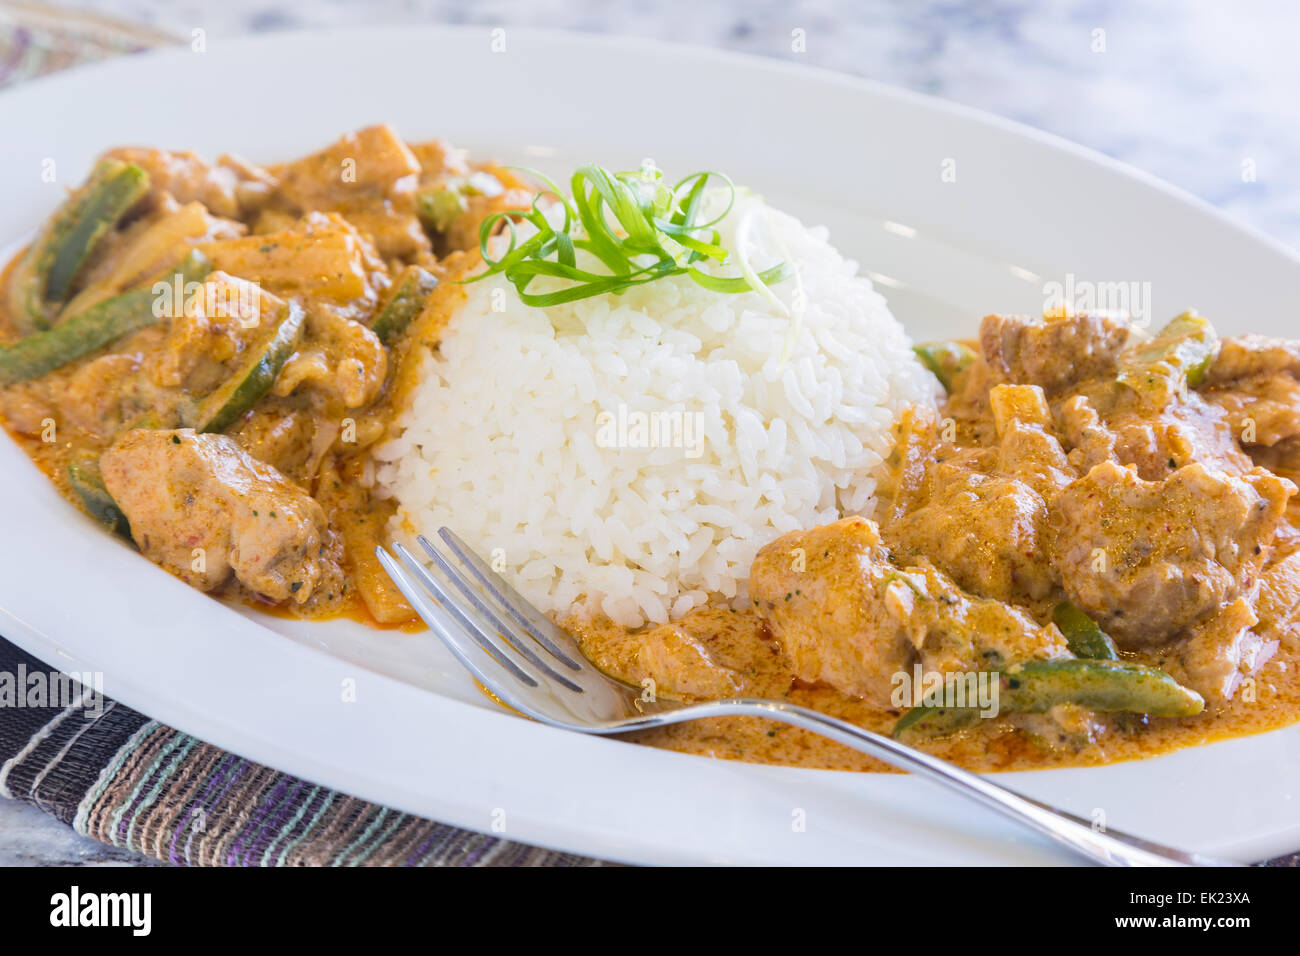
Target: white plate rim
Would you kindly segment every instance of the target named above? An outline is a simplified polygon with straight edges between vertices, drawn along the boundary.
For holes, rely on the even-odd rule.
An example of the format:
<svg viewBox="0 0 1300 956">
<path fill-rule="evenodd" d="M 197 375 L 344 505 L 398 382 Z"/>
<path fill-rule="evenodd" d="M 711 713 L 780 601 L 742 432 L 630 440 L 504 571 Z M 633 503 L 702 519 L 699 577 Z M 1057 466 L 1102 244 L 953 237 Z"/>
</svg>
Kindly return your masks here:
<svg viewBox="0 0 1300 956">
<path fill-rule="evenodd" d="M 158 665 L 136 657 L 117 669 L 84 640 L 69 639 L 79 609 L 66 607 L 57 616 L 13 594 L 26 569 L 16 548 L 0 552 L 1 594 L 6 636 L 37 656 L 70 669 L 109 670 L 113 675 L 110 695 L 155 717 L 243 755 L 365 797 L 476 829 L 487 829 L 480 804 L 471 810 L 453 795 L 418 790 L 417 778 L 340 777 L 337 766 L 256 733 L 257 720 L 223 721 L 175 692 L 161 696 L 149 682 Z M 820 792 L 821 805 L 843 812 L 865 797 L 909 795 L 917 782 L 895 778 L 855 779 L 851 776 L 730 764 L 660 753 L 609 741 L 582 740 L 578 749 L 573 737 L 414 690 L 403 683 L 365 673 L 360 682 L 388 703 L 378 707 L 362 702 L 350 719 L 373 734 L 395 713 L 417 713 L 453 724 L 462 719 L 481 725 L 502 748 L 498 753 L 531 768 L 534 779 L 546 780 L 556 768 L 537 763 L 537 754 L 552 751 L 561 767 L 594 759 L 614 771 L 672 778 L 690 761 L 690 773 L 721 789 L 739 782 L 794 793 Z M 982 125 L 1087 161 L 1169 197 L 1296 266 L 1300 258 L 1294 251 L 1169 184 L 1058 137 L 929 96 L 813 68 L 741 54 L 597 36 L 509 28 L 544 43 L 627 51 L 628 55 L 664 52 L 733 69 L 809 78 Z M 590 805 L 577 811 L 547 800 L 515 813 L 506 837 L 616 859 L 641 862 L 753 861 L 801 859 L 801 851 L 751 840 L 692 842 L 693 838 L 717 829 L 681 816 L 678 840 L 665 842 L 616 813 L 597 819 L 588 811 L 611 793 L 596 788 Z M 327 684 L 357 674 L 326 653 L 288 644 L 267 646 L 266 631 L 223 609 L 217 636 L 239 648 L 258 649 L 271 664 L 309 661 L 316 678 Z M 141 62 L 161 69 L 178 51 L 168 50 L 81 67 L 0 94 L 0 118 L 12 107 L 99 80 L 108 86 L 114 74 L 142 71 Z M 68 521 L 58 528 L 56 508 L 66 507 L 53 493 L 29 502 L 29 515 L 55 516 L 50 543 L 84 551 L 82 563 L 112 565 L 126 552 L 101 536 L 94 539 L 88 522 Z M 116 586 L 157 587 L 161 610 L 185 621 L 202 598 L 147 563 L 136 561 L 114 570 Z M 1006 840 L 1004 859 L 1061 860 L 1012 830 L 991 822 L 970 838 L 986 848 Z M 1300 822 L 1227 849 L 1238 854 L 1277 852 L 1300 845 Z M 338 42 L 327 34 L 313 32 L 238 39 L 230 46 L 246 49 Z M 1084 771 L 1053 771 L 1004 778 L 1034 790 L 1033 778 L 1121 775 L 1132 764 Z M 484 33 L 480 27 L 423 29 L 420 33 L 452 42 Z M 409 32 L 408 28 L 379 27 L 349 34 L 371 44 Z M 266 674 L 253 681 L 247 679 L 246 701 L 276 686 Z M 1144 764 L 1185 764 L 1188 755 L 1232 745 L 1218 744 Z M 210 634 L 190 650 L 200 660 L 218 650 Z M 10 464 L 22 456 L 6 441 L 0 459 Z M 326 707 L 308 706 L 309 713 L 332 727 Z M 90 596 L 112 605 L 114 595 L 93 587 Z M 743 814 L 755 808 L 742 798 L 728 812 Z M 442 756 L 468 755 L 465 748 L 451 747 Z M 237 676 L 240 670 L 225 668 L 222 675 Z M 41 593 L 53 600 L 47 581 Z M 1283 731 L 1264 737 L 1296 736 Z"/>
</svg>

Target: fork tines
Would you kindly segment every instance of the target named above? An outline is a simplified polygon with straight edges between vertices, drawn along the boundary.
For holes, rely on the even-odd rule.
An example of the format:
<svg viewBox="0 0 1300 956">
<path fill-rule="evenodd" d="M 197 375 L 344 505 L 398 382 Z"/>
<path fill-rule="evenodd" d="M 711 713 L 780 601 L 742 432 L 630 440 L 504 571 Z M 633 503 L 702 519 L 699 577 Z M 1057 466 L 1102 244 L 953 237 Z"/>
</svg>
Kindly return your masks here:
<svg viewBox="0 0 1300 956">
<path fill-rule="evenodd" d="M 539 687 L 539 677 L 581 695 L 583 688 L 561 673 L 561 669 L 579 670 L 581 665 L 558 646 L 557 635 L 567 643 L 567 638 L 447 528 L 439 533 L 446 543 L 443 547 L 420 535 L 416 540 L 435 565 L 431 570 L 400 543 L 392 546 L 401 566 L 381 547 L 376 549 L 377 557 L 420 616 L 481 683 L 513 705 L 503 676 L 507 675 L 530 689 Z M 552 666 L 542 655 L 550 657 L 558 666 Z"/>
</svg>

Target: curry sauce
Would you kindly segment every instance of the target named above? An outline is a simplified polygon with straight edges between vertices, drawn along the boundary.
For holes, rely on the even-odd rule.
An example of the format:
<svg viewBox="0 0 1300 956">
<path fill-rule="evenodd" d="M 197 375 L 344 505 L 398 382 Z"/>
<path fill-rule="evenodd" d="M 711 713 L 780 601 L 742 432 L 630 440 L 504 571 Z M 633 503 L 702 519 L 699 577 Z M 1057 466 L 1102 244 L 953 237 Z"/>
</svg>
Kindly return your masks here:
<svg viewBox="0 0 1300 956">
<path fill-rule="evenodd" d="M 907 741 L 977 771 L 1079 766 L 1131 759 L 1287 725 L 1300 719 L 1300 343 L 1249 336 L 1220 339 L 1206 319 L 1187 313 L 1151 336 L 1117 316 L 1059 311 L 1040 317 L 987 315 L 976 339 L 917 347 L 949 395 L 943 408 L 913 407 L 900 418 L 872 512 L 787 534 L 760 549 L 738 605 L 700 607 L 676 621 L 632 630 L 577 610 L 565 623 L 594 664 L 621 681 L 684 702 L 754 696 L 799 704 Z M 506 169 L 473 162 L 441 142 L 410 143 L 376 125 L 297 161 L 269 167 L 145 148 L 112 149 L 0 277 L 0 415 L 9 434 L 64 496 L 196 589 L 284 616 L 348 619 L 417 631 L 416 617 L 373 555 L 388 539 L 396 507 L 376 490 L 371 453 L 392 431 L 481 259 L 480 245 L 535 193 Z M 722 758 L 831 769 L 885 770 L 884 764 L 805 731 L 747 717 L 719 717 L 632 735 L 640 743 Z M 946 691 L 971 677 L 998 691 L 997 708 L 906 693 L 909 675 L 926 673 Z"/>
<path fill-rule="evenodd" d="M 1253 697 L 1213 703 L 1200 716 L 1172 719 L 1125 715 L 1108 720 L 1103 730 L 1086 742 L 1024 730 L 1009 721 L 986 721 L 959 735 L 920 744 L 924 750 L 979 772 L 1008 771 L 1088 766 L 1152 757 L 1184 748 L 1285 727 L 1300 720 L 1300 642 L 1293 627 L 1289 639 L 1257 674 Z M 729 696 L 765 696 L 813 709 L 888 736 L 903 711 L 877 707 L 825 686 L 808 686 L 793 677 L 756 613 L 715 607 L 697 610 L 677 625 L 693 632 L 711 660 L 739 666 L 742 676 Z M 888 764 L 803 729 L 756 718 L 726 715 L 626 735 L 628 740 L 675 751 L 710 757 L 807 768 L 860 771 L 898 772 Z M 650 671 L 637 662 L 633 633 L 608 621 L 567 622 L 579 637 L 584 651 L 605 670 L 640 688 Z M 1145 663 L 1158 664 L 1158 657 L 1147 657 Z"/>
<path fill-rule="evenodd" d="M 1300 471 L 1300 343 L 1249 336 L 1221 341 L 1199 316 L 1179 316 L 1152 340 L 1112 316 L 1060 314 L 1040 318 L 988 316 L 977 340 L 918 348 L 950 392 L 940 413 L 917 407 L 903 417 L 874 514 L 787 535 L 761 550 L 752 565 L 746 606 L 701 608 L 677 622 L 630 631 L 602 618 L 574 616 L 567 624 L 594 663 L 626 682 L 684 702 L 742 696 L 790 701 L 889 734 L 970 768 L 983 771 L 1090 765 L 1136 759 L 1300 721 L 1300 517 L 1294 480 Z M 745 717 L 719 717 L 639 733 L 640 742 L 696 754 L 807 767 L 885 771 L 883 763 L 803 730 Z M 948 677 L 1001 671 L 1005 710 L 986 720 L 947 701 L 899 700 L 902 678 L 922 669 Z"/>
<path fill-rule="evenodd" d="M 420 353 L 434 346 L 463 292 L 458 281 L 477 261 L 477 227 L 484 214 L 520 205 L 532 195 L 509 171 L 467 161 L 461 152 L 440 142 L 407 144 L 385 125 L 356 132 L 301 160 L 263 168 L 229 155 L 212 164 L 193 154 L 141 148 L 112 149 L 5 271 L 0 288 L 0 413 L 7 431 L 66 498 L 131 538 L 151 558 L 199 589 L 276 613 L 315 618 L 345 616 L 378 626 L 413 626 L 416 617 L 372 556 L 394 509 L 369 489 L 368 449 L 381 440 L 414 381 Z"/>
</svg>

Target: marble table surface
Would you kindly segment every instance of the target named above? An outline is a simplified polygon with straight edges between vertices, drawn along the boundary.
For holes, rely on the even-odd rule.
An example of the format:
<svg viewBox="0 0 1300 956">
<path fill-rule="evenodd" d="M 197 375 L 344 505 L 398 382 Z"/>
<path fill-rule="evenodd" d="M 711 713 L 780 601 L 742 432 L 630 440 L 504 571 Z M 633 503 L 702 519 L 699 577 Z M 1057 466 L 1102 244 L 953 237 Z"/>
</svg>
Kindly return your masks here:
<svg viewBox="0 0 1300 956">
<path fill-rule="evenodd" d="M 493 26 L 541 26 L 670 40 L 782 58 L 854 74 L 954 100 L 1045 129 L 1123 160 L 1192 192 L 1257 229 L 1300 249 L 1300 57 L 1295 54 L 1300 5 L 1286 0 L 1149 0 L 1142 5 L 1114 0 L 981 0 L 646 0 L 620 4 L 602 0 L 346 0 L 70 0 L 61 5 L 140 23 L 183 37 L 202 27 L 210 45 L 243 33 L 387 23 L 463 23 Z M 0 799 L 0 864 L 124 865 L 143 858 L 83 839 L 37 810 Z M 792 30 L 804 30 L 805 50 L 792 50 Z"/>
</svg>

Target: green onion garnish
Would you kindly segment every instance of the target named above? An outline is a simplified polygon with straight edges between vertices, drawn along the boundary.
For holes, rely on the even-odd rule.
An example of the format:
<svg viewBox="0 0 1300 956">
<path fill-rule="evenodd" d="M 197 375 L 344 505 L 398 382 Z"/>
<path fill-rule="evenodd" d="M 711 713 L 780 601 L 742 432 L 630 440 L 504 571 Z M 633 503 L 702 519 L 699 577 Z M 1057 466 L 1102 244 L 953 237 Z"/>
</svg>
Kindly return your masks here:
<svg viewBox="0 0 1300 956">
<path fill-rule="evenodd" d="M 737 277 L 719 277 L 703 271 L 695 264 L 707 261 L 726 265 L 733 261 L 715 227 L 731 210 L 735 201 L 735 186 L 727 176 L 716 172 L 697 172 L 668 188 L 659 170 L 647 165 L 638 171 L 613 173 L 597 165 L 586 165 L 573 172 L 570 197 L 543 175 L 528 170 L 550 189 L 535 196 L 531 208 L 498 212 L 484 218 L 479 230 L 480 252 L 488 269 L 465 282 L 503 273 L 526 305 L 544 307 L 608 293 L 619 294 L 632 287 L 675 275 L 687 275 L 703 288 L 722 293 L 756 292 L 772 298 L 768 287 L 793 275 L 793 269 L 784 262 L 756 274 L 741 254 L 737 255 L 743 274 Z M 721 181 L 729 193 L 725 209 L 714 218 L 699 222 L 706 187 L 712 178 Z M 504 222 L 510 233 L 509 247 L 499 259 L 491 257 L 488 246 L 499 223 Z M 528 286 L 541 275 L 569 282 L 564 288 L 543 294 L 528 294 Z M 564 220 L 557 230 L 542 208 L 548 195 L 558 201 Z M 577 266 L 578 249 L 590 254 L 609 271 L 597 273 Z M 537 232 L 521 242 L 515 230 L 517 221 L 531 222 Z"/>
</svg>

